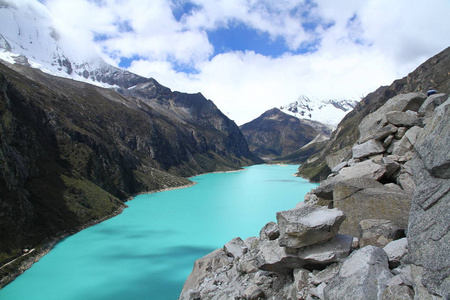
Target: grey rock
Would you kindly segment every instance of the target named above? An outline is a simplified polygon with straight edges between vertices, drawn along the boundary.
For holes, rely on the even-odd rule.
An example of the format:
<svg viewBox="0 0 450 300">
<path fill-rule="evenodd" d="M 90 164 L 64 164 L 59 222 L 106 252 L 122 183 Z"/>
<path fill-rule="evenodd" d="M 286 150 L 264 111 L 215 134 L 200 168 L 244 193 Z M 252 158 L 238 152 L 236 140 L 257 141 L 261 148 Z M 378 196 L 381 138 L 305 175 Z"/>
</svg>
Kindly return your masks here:
<svg viewBox="0 0 450 300">
<path fill-rule="evenodd" d="M 384 105 L 374 112 L 366 116 L 361 122 L 358 127 L 360 134 L 359 143 L 363 143 L 370 139 L 378 133 L 384 126 L 388 124 L 386 119 L 386 115 L 388 112 L 395 111 L 404 112 L 408 110 L 417 111 L 426 99 L 426 95 L 419 93 L 411 93 L 405 94 L 398 95 L 388 100 Z"/>
<path fill-rule="evenodd" d="M 414 292 L 410 287 L 403 285 L 389 285 L 383 293 L 381 299 L 384 300 L 413 300 L 414 298 Z"/>
<path fill-rule="evenodd" d="M 368 188 L 381 188 L 384 186 L 379 182 L 370 178 L 352 178 L 347 180 L 339 182 L 334 186 L 333 195 L 333 200 L 337 201 L 341 200 L 350 196 L 361 190 Z"/>
<path fill-rule="evenodd" d="M 332 173 L 337 173 L 343 168 L 348 166 L 348 163 L 347 162 L 343 162 L 337 165 L 333 168 L 331 169 Z"/>
<path fill-rule="evenodd" d="M 408 246 L 407 238 L 401 238 L 403 239 L 395 240 L 387 244 L 383 249 L 386 253 L 388 257 L 390 267 L 392 268 L 396 268 L 400 265 L 400 261 L 404 258 L 407 253 L 407 244 Z"/>
<path fill-rule="evenodd" d="M 347 160 L 351 158 L 352 152 L 351 147 L 349 146 L 341 149 L 329 155 L 325 158 L 325 160 L 329 168 L 332 169 L 342 162 Z"/>
<path fill-rule="evenodd" d="M 320 198 L 329 200 L 333 200 L 333 189 L 336 184 L 350 179 L 361 178 L 367 178 L 377 180 L 381 178 L 385 175 L 386 171 L 386 166 L 374 163 L 370 160 L 368 160 L 358 163 L 350 167 L 346 167 L 341 170 L 338 175 L 332 178 L 325 180 L 312 192 Z"/>
<path fill-rule="evenodd" d="M 450 141 L 450 99 L 449 99 L 437 108 L 432 118 L 430 119 L 420 135 L 415 145 L 415 149 L 423 160 L 426 168 L 434 177 L 450 179 L 450 153 L 449 149 Z"/>
<path fill-rule="evenodd" d="M 352 253 L 348 259 L 343 264 L 338 273 L 328 284 L 324 291 L 324 299 L 328 300 L 341 299 L 363 300 L 370 299 L 381 299 L 388 281 L 392 276 L 388 268 L 388 260 L 385 252 L 380 248 L 372 246 L 368 246 Z"/>
<path fill-rule="evenodd" d="M 367 219 L 360 222 L 358 226 L 359 231 L 359 235 L 360 247 L 364 247 L 370 245 L 380 247 L 385 247 L 387 244 L 404 236 L 404 229 L 401 228 L 396 224 L 393 221 L 380 219 Z"/>
<path fill-rule="evenodd" d="M 395 138 L 397 139 L 401 139 L 404 135 L 406 133 L 407 129 L 406 127 L 399 127 L 397 133 L 395 134 Z"/>
<path fill-rule="evenodd" d="M 299 248 L 326 241 L 332 238 L 338 231 L 340 225 L 345 218 L 344 214 L 339 209 L 329 209 L 325 207 L 304 205 L 302 207 L 280 212 L 277 212 L 276 216 L 280 233 L 278 240 L 279 245 L 282 246 L 292 248 Z"/>
<path fill-rule="evenodd" d="M 192 271 L 186 280 L 181 293 L 183 299 L 190 299 L 188 295 L 192 293 L 188 292 L 191 290 L 197 290 L 205 279 L 212 276 L 214 271 L 222 269 L 227 269 L 232 260 L 225 252 L 223 249 L 218 249 L 209 254 L 195 261 L 194 266 Z"/>
<path fill-rule="evenodd" d="M 411 127 L 418 123 L 419 120 L 418 113 L 413 111 L 400 112 L 398 111 L 391 111 L 386 114 L 386 118 L 388 122 L 394 125 L 398 126 L 402 126 Z"/>
<path fill-rule="evenodd" d="M 407 137 L 411 144 L 415 144 L 417 139 L 421 132 L 422 132 L 423 128 L 422 128 L 418 126 L 414 126 L 405 132 L 405 136 Z"/>
<path fill-rule="evenodd" d="M 269 222 L 261 229 L 260 234 L 260 238 L 264 240 L 266 239 L 270 240 L 274 240 L 278 238 L 280 236 L 280 232 L 279 232 L 277 223 L 273 222 Z"/>
<path fill-rule="evenodd" d="M 439 93 L 441 94 L 435 94 L 428 97 L 419 109 L 418 113 L 422 116 L 429 117 L 431 116 L 436 108 L 443 103 L 448 99 L 448 95 L 443 93 Z"/>
<path fill-rule="evenodd" d="M 392 183 L 388 183 L 383 185 L 387 188 L 390 189 L 397 191 L 401 191 L 402 189 L 401 187 L 396 184 Z"/>
<path fill-rule="evenodd" d="M 417 186 L 413 196 L 409 220 L 408 233 L 408 260 L 413 264 L 424 268 L 421 281 L 430 293 L 450 298 L 450 289 L 448 285 L 448 279 L 450 276 L 450 180 L 434 177 L 425 169 L 423 161 L 419 159 L 413 159 L 413 169 Z"/>
<path fill-rule="evenodd" d="M 374 134 L 373 139 L 377 140 L 381 140 L 385 138 L 390 135 L 392 135 L 396 133 L 398 129 L 398 127 L 391 124 L 388 124 L 383 127 L 376 133 Z"/>
<path fill-rule="evenodd" d="M 338 263 L 330 265 L 329 266 L 315 275 L 310 280 L 312 284 L 317 285 L 321 284 L 322 283 L 327 283 L 339 272 L 340 266 Z"/>
<path fill-rule="evenodd" d="M 392 135 L 387 136 L 384 140 L 382 144 L 384 146 L 382 147 L 388 148 L 388 147 L 392 142 L 394 139 L 395 135 L 392 134 Z"/>
<path fill-rule="evenodd" d="M 339 199 L 335 198 L 333 202 L 334 207 L 343 211 L 346 217 L 340 228 L 339 233 L 355 236 L 359 236 L 358 223 L 367 219 L 384 219 L 391 220 L 401 228 L 406 228 L 408 223 L 408 217 L 411 200 L 411 195 L 403 191 L 388 190 L 383 187 L 369 188 L 360 190 L 344 198 Z M 341 193 L 340 188 L 335 187 L 336 194 Z"/>
<path fill-rule="evenodd" d="M 412 195 L 416 188 L 416 185 L 413 178 L 414 177 L 407 173 L 401 173 L 397 178 L 397 184 L 405 191 Z"/>
<path fill-rule="evenodd" d="M 367 157 L 376 154 L 382 153 L 386 150 L 383 146 L 382 142 L 381 142 L 377 140 L 371 139 L 361 144 L 355 144 L 352 149 L 353 157 L 355 159 L 357 159 Z"/>
<path fill-rule="evenodd" d="M 324 243 L 313 245 L 299 249 L 280 247 L 276 241 L 265 241 L 261 242 L 260 250 L 255 257 L 256 266 L 261 270 L 279 273 L 289 273 L 298 268 L 322 268 L 333 263 L 344 260 L 350 253 L 352 240 L 352 237 L 338 234 L 330 240 Z"/>
<path fill-rule="evenodd" d="M 241 257 L 244 253 L 248 251 L 248 249 L 243 240 L 239 237 L 233 239 L 224 245 L 224 251 L 229 255 L 235 258 Z"/>
<path fill-rule="evenodd" d="M 259 286 L 253 285 L 249 287 L 244 291 L 244 293 L 245 299 L 250 300 L 254 300 L 265 299 L 266 297 L 264 292 Z"/>
<path fill-rule="evenodd" d="M 385 177 L 387 178 L 391 178 L 399 169 L 400 168 L 400 164 L 393 160 L 392 158 L 388 157 L 383 157 L 381 161 L 384 166 L 385 164 L 386 170 Z"/>
<path fill-rule="evenodd" d="M 305 195 L 304 200 L 303 202 L 299 202 L 296 207 L 300 207 L 303 206 L 303 203 L 307 205 L 316 205 L 318 201 L 319 198 L 313 193 L 310 191 Z"/>
<path fill-rule="evenodd" d="M 390 146 L 387 150 L 387 152 L 397 156 L 403 156 L 410 151 L 413 147 L 409 140 L 406 136 L 403 136 L 400 140 L 396 140 L 392 142 Z"/>
</svg>

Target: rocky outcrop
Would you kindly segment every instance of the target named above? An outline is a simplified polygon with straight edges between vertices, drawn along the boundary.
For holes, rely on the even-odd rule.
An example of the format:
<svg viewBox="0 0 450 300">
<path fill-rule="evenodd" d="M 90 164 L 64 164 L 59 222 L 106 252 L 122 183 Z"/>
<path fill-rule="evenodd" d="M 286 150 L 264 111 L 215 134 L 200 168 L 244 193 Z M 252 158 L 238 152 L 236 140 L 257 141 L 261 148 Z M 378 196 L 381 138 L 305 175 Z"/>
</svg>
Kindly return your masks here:
<svg viewBox="0 0 450 300">
<path fill-rule="evenodd" d="M 250 150 L 257 155 L 269 160 L 292 153 L 312 141 L 319 133 L 311 126 L 305 122 L 295 117 L 288 115 L 276 108 L 267 111 L 254 120 L 239 127 L 248 141 Z"/>
<path fill-rule="evenodd" d="M 433 86 L 441 93 L 450 94 L 450 83 L 448 71 L 450 67 L 450 48 L 448 48 L 435 56 L 427 60 L 407 76 L 401 79 L 395 81 L 389 86 L 381 87 L 372 93 L 363 98 L 353 111 L 349 112 L 340 123 L 337 128 L 332 134 L 330 138 L 330 142 L 306 160 L 299 169 L 299 176 L 309 179 L 314 182 L 319 182 L 327 178 L 334 166 L 330 166 L 326 162 L 327 157 L 346 147 L 352 147 L 357 141 L 360 144 L 368 140 L 371 133 L 387 134 L 380 129 L 385 125 L 381 123 L 371 127 L 365 125 L 366 122 L 374 124 L 368 120 L 362 122 L 364 118 L 384 105 L 387 101 L 395 96 L 401 97 L 412 97 L 413 99 L 401 101 L 411 103 L 400 107 L 392 107 L 386 110 L 386 112 L 392 109 L 402 112 L 409 110 L 417 112 L 421 115 L 425 115 L 425 111 L 420 111 L 417 110 L 421 103 L 415 103 L 414 97 L 418 94 L 411 94 L 407 96 L 401 94 L 426 92 L 429 86 Z M 445 96 L 434 96 L 428 101 L 435 104 L 427 104 L 422 108 L 424 110 L 427 106 L 431 110 L 448 98 Z M 360 136 L 358 128 L 362 126 L 366 128 L 364 136 Z M 373 136 L 372 138 L 383 142 L 382 138 Z M 426 97 L 422 94 L 419 98 L 419 102 Z M 387 135 L 386 139 L 392 139 L 391 135 Z M 401 139 L 397 135 L 396 139 Z M 402 131 L 400 126 L 399 132 Z"/>
<path fill-rule="evenodd" d="M 450 145 L 450 99 L 442 103 L 430 114 L 428 109 L 433 101 L 417 92 L 392 98 L 388 103 L 389 110 L 383 107 L 367 116 L 361 129 L 361 140 L 354 145 L 351 158 L 343 154 L 335 167 L 335 173 L 325 180 L 314 190 L 306 195 L 305 200 L 294 209 L 277 213 L 277 224 L 269 223 L 261 230 L 260 237 L 239 242 L 240 250 L 228 251 L 230 259 L 223 270 L 209 270 L 205 276 L 203 268 L 194 266 L 193 277 L 203 279 L 196 283 L 188 282 L 184 287 L 180 299 L 197 299 L 191 295 L 200 295 L 200 299 L 247 299 L 251 293 L 261 299 L 449 299 L 450 257 L 449 223 L 450 183 L 448 171 L 449 155 L 445 145 Z M 368 142 L 376 144 L 380 150 L 361 152 Z M 251 287 L 247 292 L 238 285 Z"/>
</svg>

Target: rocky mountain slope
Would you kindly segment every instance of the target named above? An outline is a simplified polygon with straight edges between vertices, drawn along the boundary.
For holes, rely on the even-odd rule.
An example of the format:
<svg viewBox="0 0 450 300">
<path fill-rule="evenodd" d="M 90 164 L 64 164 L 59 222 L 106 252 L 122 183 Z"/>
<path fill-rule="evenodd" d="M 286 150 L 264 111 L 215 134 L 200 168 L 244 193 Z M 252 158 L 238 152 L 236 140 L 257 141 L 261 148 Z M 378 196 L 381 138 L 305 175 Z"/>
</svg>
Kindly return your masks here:
<svg viewBox="0 0 450 300">
<path fill-rule="evenodd" d="M 252 121 L 240 126 L 240 128 L 247 140 L 250 150 L 255 154 L 267 160 L 283 155 L 289 154 L 305 145 L 315 138 L 319 133 L 312 127 L 299 119 L 286 114 L 276 108 L 274 108 L 265 112 L 259 117 Z"/>
<path fill-rule="evenodd" d="M 400 93 L 419 92 L 426 92 L 430 86 L 436 89 L 440 92 L 446 93 L 450 93 L 450 83 L 448 70 L 450 69 L 450 47 L 440 53 L 429 59 L 405 77 L 395 81 L 389 86 L 382 86 L 362 99 L 353 110 L 346 115 L 339 124 L 337 128 L 331 135 L 330 142 L 319 152 L 308 159 L 299 169 L 299 176 L 309 179 L 314 182 L 318 182 L 325 179 L 331 173 L 331 169 L 344 159 L 349 159 L 351 156 L 351 147 L 359 138 L 358 126 L 363 118 L 368 114 L 376 110 L 384 104 L 387 100 Z"/>
<path fill-rule="evenodd" d="M 377 110 L 364 117 L 359 127 L 360 140 L 352 146 L 350 159 L 342 162 L 334 170 L 333 176 L 324 181 L 314 190 L 294 209 L 276 213 L 277 223 L 270 222 L 260 231 L 260 236 L 246 239 L 235 238 L 223 247 L 196 261 L 192 272 L 185 283 L 180 299 L 366 299 L 450 299 L 450 234 L 448 228 L 450 217 L 449 205 L 450 201 L 450 157 L 447 147 L 450 143 L 450 98 L 448 94 L 438 94 L 427 97 L 419 92 L 394 96 Z"/>
<path fill-rule="evenodd" d="M 298 100 L 280 107 L 280 110 L 290 115 L 292 115 L 302 120 L 319 122 L 328 126 L 332 129 L 335 129 L 338 124 L 344 117 L 344 116 L 356 106 L 358 102 L 353 100 L 321 100 L 311 97 L 303 96 L 298 97 Z"/>
<path fill-rule="evenodd" d="M 276 213 L 277 223 L 271 222 L 262 228 L 259 236 L 246 239 L 235 238 L 223 247 L 196 261 L 192 272 L 185 283 L 179 299 L 383 299 L 450 299 L 450 236 L 448 225 L 450 221 L 450 173 L 450 158 L 448 150 L 450 143 L 450 93 L 440 93 L 428 97 L 423 93 L 396 94 L 398 90 L 426 90 L 431 82 L 439 90 L 449 91 L 448 65 L 450 49 L 447 49 L 423 64 L 406 78 L 395 82 L 391 87 L 384 87 L 369 95 L 345 118 L 318 157 L 332 165 L 332 173 L 294 209 Z"/>
<path fill-rule="evenodd" d="M 245 138 L 235 123 L 222 114 L 212 101 L 206 99 L 200 94 L 186 94 L 172 91 L 152 79 L 136 84 L 134 88 L 120 94 L 112 89 L 105 89 L 81 82 L 52 76 L 23 65 L 6 65 L 0 62 L 0 226 L 0 263 L 3 264 L 20 255 L 25 248 L 39 250 L 46 240 L 70 233 L 113 214 L 125 206 L 123 201 L 133 194 L 189 184 L 186 177 L 205 172 L 231 170 L 262 161 L 249 151 Z M 3 283 L 17 266 L 0 269 Z"/>
</svg>

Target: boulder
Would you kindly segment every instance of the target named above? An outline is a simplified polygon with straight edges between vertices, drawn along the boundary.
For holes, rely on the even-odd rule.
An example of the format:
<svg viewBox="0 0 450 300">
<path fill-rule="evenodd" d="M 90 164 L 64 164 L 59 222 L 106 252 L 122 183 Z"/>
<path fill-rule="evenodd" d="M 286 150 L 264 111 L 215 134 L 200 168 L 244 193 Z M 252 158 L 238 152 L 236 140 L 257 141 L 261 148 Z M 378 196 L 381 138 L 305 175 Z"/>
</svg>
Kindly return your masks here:
<svg viewBox="0 0 450 300">
<path fill-rule="evenodd" d="M 260 234 L 260 238 L 264 240 L 273 240 L 277 239 L 280 235 L 280 232 L 279 232 L 277 223 L 273 222 L 269 222 L 261 229 Z"/>
<path fill-rule="evenodd" d="M 330 169 L 332 169 L 339 164 L 351 158 L 352 150 L 351 151 L 351 146 L 347 146 L 329 155 L 325 158 L 326 163 Z"/>
<path fill-rule="evenodd" d="M 413 176 L 407 173 L 401 173 L 397 178 L 397 184 L 405 191 L 412 195 L 416 188 L 416 184 L 414 182 Z"/>
<path fill-rule="evenodd" d="M 386 119 L 386 113 L 393 111 L 405 112 L 408 110 L 417 111 L 426 99 L 425 95 L 421 93 L 410 93 L 408 94 L 404 94 L 398 95 L 388 100 L 384 105 L 374 112 L 366 116 L 361 122 L 358 127 L 360 134 L 359 143 L 363 143 L 372 138 L 388 123 Z"/>
<path fill-rule="evenodd" d="M 390 157 L 383 157 L 381 160 L 382 164 L 385 165 L 386 169 L 385 177 L 387 178 L 391 178 L 399 169 L 400 168 L 400 164 L 395 161 Z"/>
<path fill-rule="evenodd" d="M 259 286 L 255 285 L 251 285 L 251 286 L 247 288 L 244 292 L 244 295 L 245 299 L 250 300 L 258 300 L 267 298 L 265 296 L 265 294 L 264 292 Z"/>
<path fill-rule="evenodd" d="M 426 168 L 434 177 L 450 179 L 450 153 L 449 149 L 450 141 L 450 97 L 448 100 L 437 108 L 432 118 L 430 119 L 420 135 L 414 147 L 424 162 Z"/>
<path fill-rule="evenodd" d="M 381 142 L 377 140 L 371 139 L 361 144 L 355 144 L 352 149 L 353 157 L 355 159 L 357 159 L 367 157 L 376 154 L 382 153 L 386 150 L 383 146 L 382 142 Z"/>
<path fill-rule="evenodd" d="M 411 144 L 415 144 L 418 137 L 421 132 L 422 132 L 423 128 L 422 128 L 418 126 L 414 126 L 405 132 L 405 136 L 407 137 Z"/>
<path fill-rule="evenodd" d="M 359 178 L 367 178 L 377 180 L 381 178 L 385 175 L 386 171 L 386 166 L 377 164 L 370 160 L 368 160 L 358 163 L 350 167 L 346 167 L 341 170 L 338 175 L 322 182 L 313 192 L 316 195 L 320 198 L 329 200 L 333 200 L 333 189 L 335 185 L 339 182 L 345 181 L 350 179 Z"/>
<path fill-rule="evenodd" d="M 395 134 L 395 138 L 397 139 L 401 139 L 404 135 L 406 133 L 407 129 L 406 127 L 399 127 L 397 133 Z"/>
<path fill-rule="evenodd" d="M 397 239 L 404 237 L 405 233 L 404 234 L 405 230 L 401 228 L 392 221 L 388 220 L 378 219 L 369 219 L 360 221 L 358 226 L 359 232 L 359 237 L 360 247 L 364 247 L 368 245 L 371 245 L 379 247 L 384 247 L 389 243 Z"/>
<path fill-rule="evenodd" d="M 450 298 L 450 184 L 450 180 L 441 178 L 434 177 L 427 171 L 422 160 L 418 159 L 413 159 L 413 170 L 417 187 L 413 195 L 407 235 L 408 237 L 408 259 L 413 265 L 422 267 L 424 272 L 420 272 L 422 277 L 421 281 L 429 293 L 439 295 L 444 298 Z M 426 291 L 420 290 L 421 295 Z"/>
<path fill-rule="evenodd" d="M 414 298 L 414 292 L 409 286 L 401 285 L 389 285 L 384 291 L 381 298 L 383 300 L 413 300 Z"/>
<path fill-rule="evenodd" d="M 345 160 L 345 162 L 340 163 L 331 169 L 332 174 L 333 173 L 337 173 L 343 168 L 348 166 L 348 164 Z"/>
<path fill-rule="evenodd" d="M 406 228 L 408 224 L 408 218 L 411 200 L 411 195 L 403 191 L 388 190 L 383 187 L 377 188 L 369 188 L 358 191 L 353 194 L 341 199 L 334 199 L 333 203 L 335 208 L 342 210 L 346 216 L 346 220 L 342 224 L 339 232 L 343 234 L 347 234 L 355 236 L 359 235 L 358 225 L 362 220 L 371 219 L 384 219 L 391 220 L 401 228 Z"/>
<path fill-rule="evenodd" d="M 328 284 L 324 290 L 324 299 L 328 300 L 343 299 L 361 300 L 372 299 L 381 299 L 388 281 L 393 275 L 389 272 L 387 254 L 380 248 L 372 246 L 368 246 L 352 253 L 348 259 L 343 263 L 338 273 Z"/>
<path fill-rule="evenodd" d="M 239 237 L 237 237 L 225 244 L 223 250 L 230 256 L 236 258 L 243 256 L 244 253 L 248 251 L 248 249 L 243 240 Z"/>
<path fill-rule="evenodd" d="M 258 252 L 255 257 L 256 266 L 261 270 L 279 273 L 291 273 L 294 269 L 301 268 L 313 269 L 316 268 L 323 268 L 333 263 L 342 261 L 350 254 L 352 241 L 352 237 L 338 234 L 328 241 L 324 243 L 313 245 L 299 249 L 280 247 L 277 241 L 262 241 Z"/>
<path fill-rule="evenodd" d="M 321 206 L 317 206 L 303 205 L 302 207 L 280 212 L 277 212 L 276 216 L 280 233 L 278 240 L 279 245 L 282 246 L 292 248 L 299 248 L 326 241 L 332 238 L 338 231 L 341 224 L 345 218 L 344 214 L 339 209 L 331 209 Z"/>
<path fill-rule="evenodd" d="M 232 260 L 226 253 L 223 249 L 218 249 L 195 261 L 194 266 L 192 271 L 186 280 L 181 293 L 183 299 L 190 299 L 189 294 L 188 296 L 190 290 L 197 290 L 206 277 L 213 277 L 213 272 L 223 268 L 227 269 Z"/>
<path fill-rule="evenodd" d="M 352 178 L 338 183 L 334 186 L 333 195 L 333 199 L 337 201 L 341 200 L 352 195 L 361 190 L 368 188 L 381 188 L 384 186 L 379 182 L 370 178 Z"/>
<path fill-rule="evenodd" d="M 411 143 L 407 137 L 403 136 L 400 140 L 396 140 L 392 142 L 390 146 L 387 150 L 387 152 L 397 156 L 403 156 L 410 151 L 413 147 Z"/>
<path fill-rule="evenodd" d="M 397 268 L 400 264 L 401 259 L 407 254 L 407 247 L 408 243 L 406 237 L 398 240 L 395 240 L 387 244 L 383 249 L 386 253 L 388 257 L 389 262 L 389 266 L 392 268 Z"/>
<path fill-rule="evenodd" d="M 318 285 L 322 283 L 327 283 L 338 273 L 340 268 L 339 264 L 333 264 L 328 266 L 328 267 L 316 274 L 311 278 L 311 283 L 315 285 Z"/>
<path fill-rule="evenodd" d="M 376 133 L 373 135 L 373 139 L 377 140 L 381 140 L 385 138 L 390 135 L 392 135 L 396 133 L 398 129 L 399 128 L 391 124 L 388 124 L 383 127 Z"/>
<path fill-rule="evenodd" d="M 419 109 L 418 111 L 419 115 L 429 118 L 433 114 L 434 110 L 448 99 L 448 95 L 443 93 L 439 93 L 441 94 L 435 94 L 428 97 Z"/>
<path fill-rule="evenodd" d="M 418 114 L 419 113 L 412 111 L 409 110 L 405 112 L 395 111 L 388 112 L 386 115 L 386 120 L 390 123 L 397 126 L 402 126 L 411 127 L 418 123 L 419 119 Z"/>
<path fill-rule="evenodd" d="M 383 144 L 383 147 L 388 148 L 390 144 L 391 144 L 394 139 L 395 135 L 392 134 L 388 136 L 383 140 L 382 146 Z"/>
</svg>

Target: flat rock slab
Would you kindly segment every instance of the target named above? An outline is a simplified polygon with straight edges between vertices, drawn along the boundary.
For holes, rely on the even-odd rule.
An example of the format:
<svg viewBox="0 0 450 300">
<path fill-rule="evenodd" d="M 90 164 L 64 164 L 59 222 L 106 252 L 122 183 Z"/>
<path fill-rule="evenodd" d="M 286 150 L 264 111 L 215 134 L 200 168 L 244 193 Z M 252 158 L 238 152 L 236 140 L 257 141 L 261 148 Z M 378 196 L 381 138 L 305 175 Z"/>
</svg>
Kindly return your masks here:
<svg viewBox="0 0 450 300">
<path fill-rule="evenodd" d="M 402 112 L 395 111 L 391 111 L 386 114 L 386 118 L 388 122 L 394 125 L 398 126 L 402 126 L 411 127 L 418 123 L 419 118 L 417 112 L 410 111 Z"/>
<path fill-rule="evenodd" d="M 339 173 L 335 176 L 322 182 L 313 192 L 317 197 L 328 200 L 333 200 L 333 189 L 336 184 L 340 182 L 346 181 L 350 179 L 361 178 L 367 178 L 377 180 L 383 177 L 387 170 L 385 165 L 381 165 L 374 162 L 370 160 L 367 160 L 349 167 L 342 168 Z"/>
<path fill-rule="evenodd" d="M 355 144 L 352 149 L 353 157 L 354 159 L 358 159 L 367 157 L 376 154 L 382 153 L 386 150 L 385 149 L 383 145 L 380 141 L 373 139 L 371 139 L 364 143 L 360 144 Z"/>
<path fill-rule="evenodd" d="M 301 207 L 285 211 L 279 212 L 276 215 L 278 223 L 278 228 L 280 232 L 280 236 L 278 240 L 280 246 L 292 248 L 300 248 L 315 244 L 324 242 L 332 238 L 338 231 L 341 224 L 345 218 L 343 212 L 337 209 L 329 209 L 323 206 L 309 205 L 303 205 Z"/>
<path fill-rule="evenodd" d="M 387 189 L 383 187 L 377 188 L 369 188 L 361 190 L 345 198 L 334 200 L 334 207 L 343 211 L 346 216 L 346 220 L 342 224 L 340 228 L 339 233 L 355 236 L 359 235 L 358 225 L 362 220 L 371 219 L 386 219 L 392 221 L 401 228 L 405 229 L 408 225 L 408 219 L 411 202 L 411 195 L 406 192 Z M 340 193 L 339 189 L 335 189 L 336 194 Z"/>
<path fill-rule="evenodd" d="M 339 272 L 328 284 L 324 290 L 324 300 L 347 299 L 357 300 L 376 299 L 381 299 L 382 295 L 386 288 L 386 284 L 393 275 L 390 272 L 388 266 L 388 259 L 386 253 L 380 248 L 372 246 L 367 246 L 357 251 L 353 252 L 347 260 L 343 263 Z"/>
<path fill-rule="evenodd" d="M 291 273 L 294 269 L 303 268 L 313 269 L 314 268 L 323 268 L 330 264 L 344 260 L 350 254 L 352 242 L 352 237 L 350 236 L 338 234 L 327 242 L 306 247 L 299 249 L 280 247 L 276 241 L 261 241 L 259 252 L 258 252 L 255 259 L 257 268 L 265 271 L 269 271 L 279 273 Z"/>
</svg>

